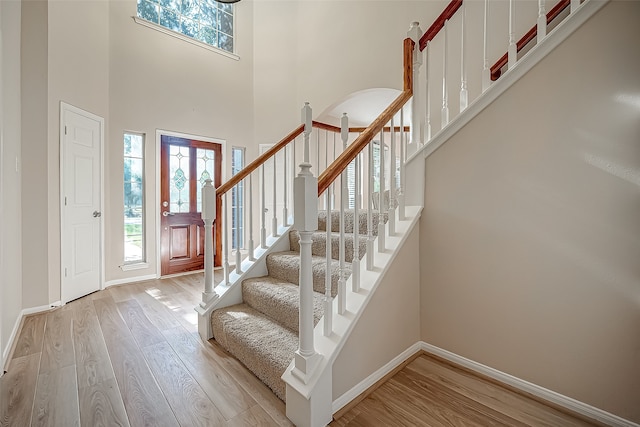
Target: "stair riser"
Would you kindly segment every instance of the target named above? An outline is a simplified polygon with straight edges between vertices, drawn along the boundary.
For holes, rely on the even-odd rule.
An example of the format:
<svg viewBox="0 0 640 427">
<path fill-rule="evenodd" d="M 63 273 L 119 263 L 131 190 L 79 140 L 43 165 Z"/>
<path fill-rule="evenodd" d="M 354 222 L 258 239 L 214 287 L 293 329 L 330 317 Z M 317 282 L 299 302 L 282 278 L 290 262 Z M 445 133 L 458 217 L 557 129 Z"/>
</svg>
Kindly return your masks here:
<svg viewBox="0 0 640 427">
<path fill-rule="evenodd" d="M 295 284 L 299 285 L 299 273 L 300 257 L 298 253 L 292 252 L 273 254 L 269 255 L 266 262 L 269 275 L 275 278 Z M 312 266 L 313 290 L 320 293 L 325 293 L 325 284 L 326 258 L 312 257 Z M 332 296 L 336 296 L 339 277 L 339 265 L 337 261 L 332 260 L 331 271 L 331 290 Z M 345 263 L 345 278 L 349 277 L 351 273 L 351 264 Z"/>
<path fill-rule="evenodd" d="M 372 213 L 372 235 L 377 237 L 380 216 L 386 224 L 388 215 L 386 214 L 380 214 L 376 211 Z M 354 214 L 352 210 L 347 210 L 345 213 L 345 233 L 353 233 L 354 227 Z M 340 232 L 340 215 L 339 211 L 331 211 L 331 232 Z M 359 211 L 359 230 L 360 234 L 367 234 L 367 211 Z M 327 214 L 326 211 L 319 211 L 318 216 L 318 230 L 326 231 L 326 218 Z"/>
<path fill-rule="evenodd" d="M 316 256 L 325 257 L 326 255 L 326 232 L 315 232 L 312 237 L 312 255 Z M 354 258 L 354 239 L 353 234 L 345 235 L 345 261 L 351 263 Z M 331 240 L 331 258 L 335 260 L 339 260 L 339 250 L 340 246 L 339 235 L 332 233 Z M 297 230 L 292 230 L 289 235 L 290 237 L 290 246 L 292 251 L 300 252 L 299 237 Z M 366 248 L 367 236 L 361 235 L 359 238 L 359 258 L 362 259 L 365 254 Z"/>
</svg>

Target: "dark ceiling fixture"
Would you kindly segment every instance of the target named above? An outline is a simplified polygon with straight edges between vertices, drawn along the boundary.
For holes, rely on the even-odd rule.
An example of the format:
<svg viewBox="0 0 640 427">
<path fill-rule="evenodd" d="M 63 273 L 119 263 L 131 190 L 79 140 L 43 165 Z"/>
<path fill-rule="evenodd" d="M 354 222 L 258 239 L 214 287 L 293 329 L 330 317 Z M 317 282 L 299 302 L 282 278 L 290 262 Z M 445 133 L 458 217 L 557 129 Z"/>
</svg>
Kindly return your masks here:
<svg viewBox="0 0 640 427">
<path fill-rule="evenodd" d="M 218 1 L 220 3 L 230 4 L 239 2 L 241 0 L 215 0 Z"/>
</svg>

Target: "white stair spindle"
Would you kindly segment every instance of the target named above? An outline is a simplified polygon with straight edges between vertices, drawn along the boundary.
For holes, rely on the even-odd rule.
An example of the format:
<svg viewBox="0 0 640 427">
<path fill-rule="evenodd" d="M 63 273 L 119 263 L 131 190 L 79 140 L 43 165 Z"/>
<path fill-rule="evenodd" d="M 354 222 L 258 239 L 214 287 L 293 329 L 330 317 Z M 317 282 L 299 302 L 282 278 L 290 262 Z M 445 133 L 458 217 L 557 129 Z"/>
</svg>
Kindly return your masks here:
<svg viewBox="0 0 640 427">
<path fill-rule="evenodd" d="M 547 27 L 547 20 L 546 15 L 545 0 L 539 0 L 538 5 L 539 9 L 537 21 L 537 45 L 546 37 Z"/>
<path fill-rule="evenodd" d="M 284 203 L 283 210 L 283 226 L 289 226 L 288 217 L 288 196 L 287 189 L 288 185 L 287 172 L 287 146 L 285 146 L 283 150 L 284 161 L 283 168 L 284 178 L 283 187 L 283 199 Z"/>
<path fill-rule="evenodd" d="M 277 208 L 277 154 L 273 156 L 273 199 L 272 204 L 273 202 L 272 231 L 272 236 L 277 238 L 278 234 L 277 231 L 278 231 Z"/>
<path fill-rule="evenodd" d="M 295 175 L 296 169 L 296 160 L 297 162 L 296 153 L 296 137 L 292 142 L 292 154 L 291 169 L 292 185 L 293 183 L 293 179 L 295 178 L 296 174 Z M 292 210 L 295 210 L 294 209 L 293 198 L 292 201 Z M 295 213 L 294 211 L 291 213 L 292 217 Z M 293 188 L 292 190 L 292 198 L 293 196 Z"/>
<path fill-rule="evenodd" d="M 230 285 L 229 278 L 230 272 L 229 255 L 228 232 L 229 228 L 228 213 L 228 209 L 227 198 L 228 192 L 224 194 L 224 201 L 223 205 L 224 219 L 223 224 L 226 224 L 223 228 L 223 246 L 224 260 L 223 264 L 224 270 L 224 282 L 227 286 Z"/>
<path fill-rule="evenodd" d="M 249 252 L 248 256 L 250 261 L 254 261 L 256 260 L 254 252 L 253 227 L 253 200 L 252 193 L 253 195 L 252 186 L 252 178 L 253 174 L 249 174 L 249 181 L 248 179 L 249 185 L 248 197 L 249 205 L 249 212 L 248 219 L 249 227 L 248 252 Z"/>
<path fill-rule="evenodd" d="M 579 0 L 571 0 L 570 5 L 570 13 L 573 14 L 578 8 L 581 4 L 581 1 Z"/>
<path fill-rule="evenodd" d="M 378 252 L 384 252 L 386 247 L 385 236 L 385 229 L 384 214 L 386 211 L 385 202 L 385 171 L 384 150 L 385 146 L 384 139 L 384 127 L 380 134 L 379 157 L 379 174 L 378 211 L 379 216 L 378 223 Z"/>
<path fill-rule="evenodd" d="M 400 111 L 400 130 L 401 128 L 400 137 L 400 182 L 398 187 L 399 191 L 398 196 L 398 219 L 402 221 L 406 220 L 406 214 L 404 192 L 405 184 L 405 171 L 404 167 L 406 159 L 405 158 L 405 143 L 406 143 L 404 127 L 404 107 Z"/>
<path fill-rule="evenodd" d="M 488 50 L 488 0 L 484 0 L 484 8 L 483 31 L 483 60 L 482 83 L 482 90 L 483 92 L 487 90 L 491 84 L 491 74 L 489 64 L 488 53 L 487 48 Z"/>
<path fill-rule="evenodd" d="M 354 170 L 354 203 L 353 238 L 353 248 L 352 271 L 352 292 L 360 292 L 360 259 L 359 248 L 360 226 L 360 177 L 360 154 L 358 154 L 355 159 Z"/>
<path fill-rule="evenodd" d="M 391 236 L 395 235 L 395 205 L 396 193 L 395 189 L 396 183 L 396 169 L 395 128 L 394 119 L 392 118 L 390 122 L 390 143 L 389 186 L 389 195 L 388 218 L 389 235 Z"/>
<path fill-rule="evenodd" d="M 426 102 L 426 109 L 425 142 L 430 141 L 431 137 L 431 110 L 430 93 L 429 86 L 430 82 L 429 71 L 430 66 L 429 53 L 429 42 L 427 42 L 424 51 L 426 65 L 425 66 L 426 84 L 425 82 Z"/>
<path fill-rule="evenodd" d="M 332 332 L 333 303 L 333 299 L 331 291 L 332 278 L 330 272 L 331 272 L 332 258 L 332 235 L 331 231 L 332 227 L 331 216 L 331 210 L 326 210 L 326 250 L 325 254 L 326 260 L 325 288 L 324 305 L 324 336 L 330 336 Z M 332 185 L 326 191 L 325 199 L 328 207 L 330 204 L 331 193 L 330 189 Z"/>
<path fill-rule="evenodd" d="M 443 61 L 443 75 L 442 100 L 441 123 L 441 127 L 444 128 L 449 122 L 448 94 L 447 83 L 447 76 L 448 44 L 448 20 L 445 20 L 444 27 L 444 38 Z"/>
<path fill-rule="evenodd" d="M 372 229 L 373 192 L 374 186 L 374 179 L 373 148 L 373 140 L 368 145 L 368 165 L 367 172 L 368 176 L 367 217 L 367 236 L 366 259 L 366 268 L 369 272 L 373 270 L 374 262 L 374 239 Z"/>
<path fill-rule="evenodd" d="M 294 356 L 294 367 L 291 374 L 303 383 L 308 384 L 322 356 L 316 352 L 314 344 L 313 291 L 312 258 L 311 246 L 313 232 L 318 229 L 317 192 L 317 179 L 311 172 L 311 165 L 309 161 L 309 136 L 312 129 L 311 110 L 309 103 L 305 103 L 302 112 L 302 120 L 305 125 L 304 134 L 304 161 L 300 165 L 300 171 L 294 182 L 294 227 L 299 231 L 300 239 L 299 308 L 299 346 Z"/>
<path fill-rule="evenodd" d="M 344 314 L 346 307 L 346 284 L 345 253 L 345 211 L 347 204 L 348 190 L 347 175 L 346 171 L 342 171 L 340 178 L 341 188 L 340 197 L 339 216 L 340 220 L 339 227 L 339 270 L 338 293 L 338 314 Z M 343 144 L 343 151 L 347 149 L 348 135 L 348 120 L 347 113 L 343 113 L 341 120 L 341 137 Z"/>
<path fill-rule="evenodd" d="M 466 33 L 465 28 L 466 22 L 465 18 L 466 14 L 466 3 L 463 2 L 461 8 L 461 76 L 460 103 L 460 112 L 467 108 L 468 104 L 468 97 L 467 80 L 465 64 L 466 48 Z"/>
<path fill-rule="evenodd" d="M 329 210 L 335 208 L 335 187 L 331 186 L 331 204 Z M 337 157 L 336 152 L 336 134 L 334 131 L 333 136 L 333 160 L 334 162 Z"/>
<path fill-rule="evenodd" d="M 515 0 L 509 0 L 509 35 L 508 58 L 508 69 L 510 69 L 516 65 L 517 59 L 517 48 L 514 29 L 515 23 Z"/>
<path fill-rule="evenodd" d="M 267 211 L 266 204 L 265 187 L 266 189 L 265 180 L 265 170 L 264 163 L 261 167 L 261 228 L 261 249 L 267 249 L 266 240 L 266 213 Z"/>
<path fill-rule="evenodd" d="M 240 226 L 241 217 L 240 219 L 239 199 L 241 198 L 240 193 L 240 187 L 239 183 L 235 186 L 236 196 L 236 201 L 234 220 L 235 218 L 235 246 L 236 252 L 235 256 L 236 260 L 236 266 L 235 270 L 237 274 L 242 274 L 241 264 L 242 260 L 241 255 Z"/>
</svg>

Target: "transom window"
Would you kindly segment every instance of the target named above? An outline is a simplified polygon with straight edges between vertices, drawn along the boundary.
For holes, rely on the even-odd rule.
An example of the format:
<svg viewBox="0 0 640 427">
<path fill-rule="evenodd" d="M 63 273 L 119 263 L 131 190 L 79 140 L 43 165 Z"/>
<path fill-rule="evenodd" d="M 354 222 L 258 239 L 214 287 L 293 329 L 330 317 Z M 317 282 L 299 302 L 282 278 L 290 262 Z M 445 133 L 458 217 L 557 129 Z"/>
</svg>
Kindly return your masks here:
<svg viewBox="0 0 640 427">
<path fill-rule="evenodd" d="M 234 8 L 232 4 L 220 3 L 214 0 L 138 0 L 137 7 L 137 15 L 141 18 L 209 45 L 234 53 Z"/>
</svg>

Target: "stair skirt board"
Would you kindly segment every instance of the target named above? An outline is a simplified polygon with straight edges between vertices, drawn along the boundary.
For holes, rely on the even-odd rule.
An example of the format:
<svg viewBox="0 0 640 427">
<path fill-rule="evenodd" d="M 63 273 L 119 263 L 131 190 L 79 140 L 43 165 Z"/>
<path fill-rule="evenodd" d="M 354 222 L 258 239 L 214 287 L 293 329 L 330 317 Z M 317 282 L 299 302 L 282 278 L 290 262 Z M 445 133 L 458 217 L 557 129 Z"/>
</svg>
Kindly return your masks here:
<svg viewBox="0 0 640 427">
<path fill-rule="evenodd" d="M 266 276 L 245 278 L 241 282 L 242 303 L 232 305 L 214 310 L 211 316 L 211 328 L 214 337 L 219 344 L 238 359 L 275 393 L 283 402 L 286 397 L 286 386 L 281 377 L 290 363 L 298 347 L 299 295 L 300 237 L 296 230 L 290 230 L 288 239 L 290 251 L 283 250 L 282 244 L 266 255 Z M 324 315 L 325 278 L 327 271 L 326 247 L 327 243 L 326 226 L 326 211 L 319 213 L 319 231 L 312 234 L 312 271 L 314 295 L 314 324 Z M 336 296 L 340 277 L 339 260 L 339 235 L 333 232 L 330 237 L 331 252 L 330 269 L 331 295 Z M 354 236 L 350 233 L 354 228 L 354 211 L 347 211 L 344 216 L 346 229 L 345 240 L 345 278 L 351 275 L 351 261 L 354 257 Z M 359 230 L 362 234 L 358 243 L 360 259 L 365 255 L 367 238 L 367 212 L 359 214 Z M 372 216 L 372 229 L 377 233 L 379 217 L 386 222 L 387 218 L 375 212 Z M 332 212 L 332 229 L 339 230 L 339 212 Z"/>
<path fill-rule="evenodd" d="M 555 392 L 458 355 L 420 340 L 408 348 L 334 401 L 332 407 L 334 415 L 338 418 L 345 413 L 353 406 L 365 398 L 387 379 L 415 358 L 423 353 L 441 358 L 481 376 L 488 377 L 500 383 L 514 388 L 526 394 L 533 396 L 543 403 L 555 405 L 581 417 L 599 422 L 614 427 L 640 427 L 640 425 L 600 409 Z"/>
</svg>

